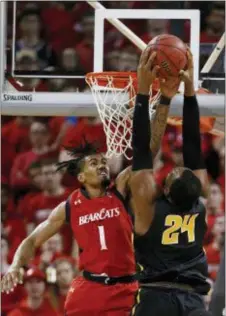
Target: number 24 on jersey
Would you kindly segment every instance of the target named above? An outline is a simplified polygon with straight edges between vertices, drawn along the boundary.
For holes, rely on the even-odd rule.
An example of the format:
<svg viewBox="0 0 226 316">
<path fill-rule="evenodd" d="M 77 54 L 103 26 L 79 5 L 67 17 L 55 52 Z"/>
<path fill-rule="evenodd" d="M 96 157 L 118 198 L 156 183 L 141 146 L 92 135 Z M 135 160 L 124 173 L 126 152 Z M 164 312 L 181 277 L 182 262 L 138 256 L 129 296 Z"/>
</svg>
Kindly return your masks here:
<svg viewBox="0 0 226 316">
<path fill-rule="evenodd" d="M 169 245 L 178 244 L 179 242 L 179 238 L 180 234 L 185 233 L 187 233 L 188 242 L 190 243 L 195 241 L 195 221 L 199 214 L 196 214 L 192 215 L 186 215 L 183 217 L 179 215 L 168 215 L 165 220 L 165 226 L 167 227 L 163 233 L 162 238 L 162 244 L 165 245 Z"/>
</svg>

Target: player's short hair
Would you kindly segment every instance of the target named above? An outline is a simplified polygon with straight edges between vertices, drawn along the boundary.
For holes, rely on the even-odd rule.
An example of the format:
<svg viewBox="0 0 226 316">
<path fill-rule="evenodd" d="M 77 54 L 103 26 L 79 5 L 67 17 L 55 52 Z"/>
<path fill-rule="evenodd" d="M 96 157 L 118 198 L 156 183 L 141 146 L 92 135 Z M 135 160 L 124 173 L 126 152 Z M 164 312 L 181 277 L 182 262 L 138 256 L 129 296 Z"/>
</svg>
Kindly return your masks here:
<svg viewBox="0 0 226 316">
<path fill-rule="evenodd" d="M 211 312 L 207 311 L 204 309 L 198 309 L 193 311 L 187 316 L 213 316 L 213 314 Z"/>
<path fill-rule="evenodd" d="M 83 143 L 79 146 L 75 147 L 65 147 L 65 149 L 68 153 L 70 156 L 74 157 L 74 158 L 67 161 L 59 162 L 57 164 L 57 169 L 58 171 L 64 169 L 70 174 L 74 176 L 76 176 L 80 173 L 83 168 L 84 164 L 84 158 L 91 155 L 97 154 L 99 149 L 99 146 L 97 142 L 89 143 L 84 137 L 84 139 Z"/>
<path fill-rule="evenodd" d="M 191 170 L 185 169 L 182 173 L 180 177 L 175 179 L 170 187 L 169 197 L 170 197 L 172 201 L 176 206 L 180 207 L 182 211 L 187 211 L 191 209 L 196 201 L 197 201 L 201 194 L 201 183 L 200 181 L 194 174 Z"/>
</svg>

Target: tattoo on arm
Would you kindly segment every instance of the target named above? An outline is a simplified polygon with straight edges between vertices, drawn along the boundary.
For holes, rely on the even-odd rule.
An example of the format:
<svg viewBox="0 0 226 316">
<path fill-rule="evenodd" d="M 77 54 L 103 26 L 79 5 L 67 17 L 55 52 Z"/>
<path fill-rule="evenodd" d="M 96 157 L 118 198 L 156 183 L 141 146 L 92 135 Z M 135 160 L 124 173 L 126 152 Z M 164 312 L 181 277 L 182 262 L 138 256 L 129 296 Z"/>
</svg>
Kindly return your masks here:
<svg viewBox="0 0 226 316">
<path fill-rule="evenodd" d="M 152 134 L 150 145 L 153 157 L 154 158 L 157 154 L 161 145 L 162 138 L 164 134 L 166 127 L 167 123 L 167 119 L 170 107 L 168 105 L 158 104 L 156 110 L 156 112 L 154 118 L 151 122 L 151 126 Z"/>
</svg>

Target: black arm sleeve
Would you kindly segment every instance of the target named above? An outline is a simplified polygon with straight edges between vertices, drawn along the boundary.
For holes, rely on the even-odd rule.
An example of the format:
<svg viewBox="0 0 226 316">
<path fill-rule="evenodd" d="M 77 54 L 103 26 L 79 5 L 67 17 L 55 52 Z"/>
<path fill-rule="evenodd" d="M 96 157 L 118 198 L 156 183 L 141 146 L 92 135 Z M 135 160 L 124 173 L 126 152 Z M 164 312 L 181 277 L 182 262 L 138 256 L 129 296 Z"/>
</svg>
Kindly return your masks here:
<svg viewBox="0 0 226 316">
<path fill-rule="evenodd" d="M 204 160 L 202 153 L 201 146 L 200 125 L 200 121 L 199 108 L 197 100 L 195 96 L 188 97 L 184 96 L 183 119 L 183 152 L 184 166 L 193 170 L 201 169 L 205 169 L 205 165 Z"/>
<path fill-rule="evenodd" d="M 133 120 L 132 142 L 133 152 L 133 156 L 132 171 L 136 171 L 144 169 L 153 169 L 153 163 L 152 154 L 150 148 L 151 132 L 149 114 L 149 95 L 142 95 L 138 94 L 136 98 Z"/>
</svg>

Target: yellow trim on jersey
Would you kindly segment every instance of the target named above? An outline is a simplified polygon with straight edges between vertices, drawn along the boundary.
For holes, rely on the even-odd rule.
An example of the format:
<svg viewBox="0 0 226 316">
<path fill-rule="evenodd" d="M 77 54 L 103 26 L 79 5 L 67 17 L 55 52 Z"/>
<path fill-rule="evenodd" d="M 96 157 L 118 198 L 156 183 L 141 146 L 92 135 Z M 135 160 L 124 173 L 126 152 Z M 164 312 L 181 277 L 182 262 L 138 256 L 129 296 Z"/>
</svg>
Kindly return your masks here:
<svg viewBox="0 0 226 316">
<path fill-rule="evenodd" d="M 137 265 L 140 269 L 139 273 L 140 272 L 144 270 L 144 267 L 139 263 L 137 263 Z"/>
<path fill-rule="evenodd" d="M 141 288 L 139 288 L 136 295 L 135 302 L 135 303 L 132 309 L 131 316 L 135 315 L 136 308 L 137 306 L 140 302 L 140 296 Z"/>
</svg>

